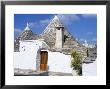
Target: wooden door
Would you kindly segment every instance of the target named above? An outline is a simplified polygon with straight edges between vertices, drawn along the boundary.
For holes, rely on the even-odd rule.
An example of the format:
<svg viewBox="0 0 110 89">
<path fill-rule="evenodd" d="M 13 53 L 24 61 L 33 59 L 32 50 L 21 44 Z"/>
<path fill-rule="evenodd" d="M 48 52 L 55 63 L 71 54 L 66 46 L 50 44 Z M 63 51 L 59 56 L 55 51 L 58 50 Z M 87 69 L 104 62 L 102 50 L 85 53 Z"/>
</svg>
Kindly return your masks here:
<svg viewBox="0 0 110 89">
<path fill-rule="evenodd" d="M 41 51 L 40 56 L 41 56 L 40 59 L 41 57 L 40 62 L 40 71 L 46 71 L 47 70 L 47 66 L 48 56 L 48 52 L 46 51 Z"/>
</svg>

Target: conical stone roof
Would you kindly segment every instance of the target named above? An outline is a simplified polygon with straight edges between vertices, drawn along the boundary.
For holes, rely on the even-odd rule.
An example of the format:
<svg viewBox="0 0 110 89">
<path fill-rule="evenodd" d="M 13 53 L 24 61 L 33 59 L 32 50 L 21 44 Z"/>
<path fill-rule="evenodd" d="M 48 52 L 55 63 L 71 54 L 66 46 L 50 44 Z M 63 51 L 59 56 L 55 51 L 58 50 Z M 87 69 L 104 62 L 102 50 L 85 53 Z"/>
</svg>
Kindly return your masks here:
<svg viewBox="0 0 110 89">
<path fill-rule="evenodd" d="M 80 52 L 85 54 L 83 55 L 87 55 L 85 53 L 86 49 L 85 47 L 81 47 L 83 46 L 77 41 L 76 41 L 75 37 L 74 37 L 70 34 L 66 28 L 60 20 L 61 19 L 57 17 L 59 16 L 54 16 L 54 17 L 50 22 L 47 27 L 46 27 L 42 33 L 43 34 L 38 35 L 34 34 L 28 26 L 28 23 L 27 26 L 21 34 L 15 41 L 15 45 L 14 48 L 15 46 L 15 51 L 19 49 L 19 40 L 35 40 L 41 38 L 45 39 L 44 40 L 50 48 L 50 51 L 58 51 L 55 47 L 56 37 L 56 29 L 54 28 L 59 27 L 64 27 L 63 32 L 64 30 L 64 34 L 63 47 L 63 48 L 59 51 L 65 53 L 66 54 L 70 53 L 73 49 L 80 51 L 78 52 L 82 51 Z"/>
<path fill-rule="evenodd" d="M 38 35 L 33 33 L 31 29 L 29 27 L 28 22 L 27 25 L 23 31 L 20 35 L 20 37 L 19 35 L 20 40 L 36 40 L 38 36 Z"/>
<path fill-rule="evenodd" d="M 38 37 L 38 35 L 33 33 L 31 29 L 29 27 L 28 22 L 27 25 L 21 34 L 15 39 L 14 44 L 14 51 L 19 51 L 19 41 L 22 40 L 36 40 Z"/>
<path fill-rule="evenodd" d="M 75 39 L 67 30 L 60 20 L 61 19 L 57 17 L 59 16 L 55 16 L 50 22 L 49 24 L 42 33 L 41 35 L 43 39 L 44 38 L 51 47 L 54 48 L 55 46 L 56 35 L 56 31 L 55 27 L 64 27 L 64 43 L 63 48 L 73 48 L 74 46 L 78 46 L 79 44 Z"/>
</svg>

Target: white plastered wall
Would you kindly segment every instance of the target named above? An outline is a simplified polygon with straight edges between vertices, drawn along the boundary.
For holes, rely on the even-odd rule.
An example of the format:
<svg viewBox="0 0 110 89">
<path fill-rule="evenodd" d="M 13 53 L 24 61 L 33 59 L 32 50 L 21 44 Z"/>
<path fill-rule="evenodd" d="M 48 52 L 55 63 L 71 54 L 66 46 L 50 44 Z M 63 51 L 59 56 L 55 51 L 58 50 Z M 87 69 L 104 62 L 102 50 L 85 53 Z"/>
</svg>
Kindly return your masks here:
<svg viewBox="0 0 110 89">
<path fill-rule="evenodd" d="M 20 44 L 20 52 L 14 52 L 14 68 L 27 69 L 37 70 L 36 69 L 36 61 L 37 59 L 36 60 L 37 56 L 37 52 L 42 44 L 40 43 L 42 42 L 38 42 L 30 41 L 32 42 L 28 41 L 21 41 Z"/>
<path fill-rule="evenodd" d="M 69 55 L 66 55 L 62 53 L 58 52 L 48 52 L 48 59 L 49 71 L 59 72 L 66 73 L 72 73 L 72 69 L 70 63 L 71 65 L 71 59 Z"/>
</svg>

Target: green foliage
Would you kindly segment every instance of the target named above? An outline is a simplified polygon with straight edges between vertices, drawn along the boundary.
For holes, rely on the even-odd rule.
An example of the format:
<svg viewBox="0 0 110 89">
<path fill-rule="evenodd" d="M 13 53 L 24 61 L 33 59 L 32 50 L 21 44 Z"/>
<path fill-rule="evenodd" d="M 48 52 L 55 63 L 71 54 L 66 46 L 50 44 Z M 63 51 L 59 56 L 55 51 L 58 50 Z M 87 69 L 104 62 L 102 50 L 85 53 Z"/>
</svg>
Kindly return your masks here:
<svg viewBox="0 0 110 89">
<path fill-rule="evenodd" d="M 80 70 L 82 62 L 82 57 L 78 52 L 74 51 L 71 53 L 72 60 L 71 61 L 71 67 L 72 67 L 77 70 Z"/>
</svg>

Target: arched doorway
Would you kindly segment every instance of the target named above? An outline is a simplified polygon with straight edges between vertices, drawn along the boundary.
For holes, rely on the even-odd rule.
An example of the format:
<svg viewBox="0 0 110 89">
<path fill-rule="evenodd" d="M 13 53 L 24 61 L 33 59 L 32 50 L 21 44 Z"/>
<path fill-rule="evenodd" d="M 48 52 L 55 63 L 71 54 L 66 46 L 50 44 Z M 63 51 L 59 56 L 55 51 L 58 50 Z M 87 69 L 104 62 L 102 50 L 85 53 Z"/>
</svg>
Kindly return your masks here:
<svg viewBox="0 0 110 89">
<path fill-rule="evenodd" d="M 48 52 L 46 51 L 40 51 L 40 71 L 46 71 L 47 69 L 48 56 Z"/>
</svg>

